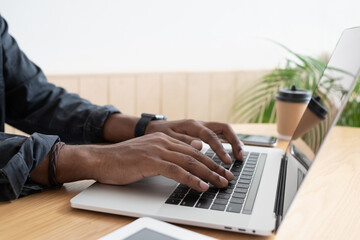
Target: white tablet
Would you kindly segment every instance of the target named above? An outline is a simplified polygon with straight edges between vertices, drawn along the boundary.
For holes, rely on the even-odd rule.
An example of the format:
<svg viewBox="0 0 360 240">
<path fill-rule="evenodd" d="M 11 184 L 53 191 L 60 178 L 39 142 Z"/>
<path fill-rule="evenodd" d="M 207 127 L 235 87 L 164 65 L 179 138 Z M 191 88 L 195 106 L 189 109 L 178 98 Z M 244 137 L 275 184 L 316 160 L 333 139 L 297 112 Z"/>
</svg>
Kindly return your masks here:
<svg viewBox="0 0 360 240">
<path fill-rule="evenodd" d="M 171 224 L 167 223 L 152 218 L 144 217 L 138 219 L 127 225 L 99 239 L 102 240 L 145 240 L 143 239 L 152 240 L 183 240 L 187 239 L 208 240 L 213 240 L 215 239 L 186 229 L 175 226 Z"/>
</svg>

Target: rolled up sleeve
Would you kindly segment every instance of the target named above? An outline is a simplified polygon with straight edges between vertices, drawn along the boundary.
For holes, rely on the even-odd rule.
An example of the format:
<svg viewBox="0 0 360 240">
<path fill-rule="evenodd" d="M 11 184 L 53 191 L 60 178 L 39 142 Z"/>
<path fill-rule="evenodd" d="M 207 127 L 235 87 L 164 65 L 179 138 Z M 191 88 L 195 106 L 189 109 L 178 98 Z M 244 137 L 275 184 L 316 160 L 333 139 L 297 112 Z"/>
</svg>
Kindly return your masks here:
<svg viewBox="0 0 360 240">
<path fill-rule="evenodd" d="M 28 195 L 34 192 L 40 191 L 45 187 L 30 180 L 30 172 L 35 168 L 43 161 L 53 145 L 59 140 L 59 136 L 46 135 L 35 133 L 28 137 L 21 136 L 3 133 L 0 133 L 0 194 L 1 192 L 0 201 L 7 201 L 16 199 L 20 196 Z"/>
</svg>

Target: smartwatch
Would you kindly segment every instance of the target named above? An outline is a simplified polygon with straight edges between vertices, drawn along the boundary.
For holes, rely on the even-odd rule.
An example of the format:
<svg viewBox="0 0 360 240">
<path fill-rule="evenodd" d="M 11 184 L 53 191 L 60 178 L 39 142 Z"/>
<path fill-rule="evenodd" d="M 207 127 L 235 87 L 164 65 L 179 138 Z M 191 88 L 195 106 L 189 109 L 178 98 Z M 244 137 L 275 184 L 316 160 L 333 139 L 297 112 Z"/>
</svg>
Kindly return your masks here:
<svg viewBox="0 0 360 240">
<path fill-rule="evenodd" d="M 146 128 L 150 121 L 157 120 L 166 120 L 167 118 L 165 115 L 151 114 L 146 113 L 142 113 L 140 120 L 137 123 L 135 129 L 135 134 L 134 132 L 135 137 L 139 137 L 144 135 L 145 133 Z"/>
</svg>

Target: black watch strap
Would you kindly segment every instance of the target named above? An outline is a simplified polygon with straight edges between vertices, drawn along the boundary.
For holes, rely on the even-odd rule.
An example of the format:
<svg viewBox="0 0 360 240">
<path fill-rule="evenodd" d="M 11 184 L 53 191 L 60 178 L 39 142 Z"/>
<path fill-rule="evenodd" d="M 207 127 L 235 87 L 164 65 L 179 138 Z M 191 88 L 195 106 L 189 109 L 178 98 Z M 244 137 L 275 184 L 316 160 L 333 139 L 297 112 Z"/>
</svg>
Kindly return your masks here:
<svg viewBox="0 0 360 240">
<path fill-rule="evenodd" d="M 141 117 L 137 123 L 135 129 L 135 134 L 134 132 L 135 137 L 139 137 L 144 135 L 145 133 L 146 128 L 150 121 L 157 120 L 166 120 L 166 116 L 162 115 L 158 115 L 152 114 L 143 113 L 141 116 Z"/>
</svg>

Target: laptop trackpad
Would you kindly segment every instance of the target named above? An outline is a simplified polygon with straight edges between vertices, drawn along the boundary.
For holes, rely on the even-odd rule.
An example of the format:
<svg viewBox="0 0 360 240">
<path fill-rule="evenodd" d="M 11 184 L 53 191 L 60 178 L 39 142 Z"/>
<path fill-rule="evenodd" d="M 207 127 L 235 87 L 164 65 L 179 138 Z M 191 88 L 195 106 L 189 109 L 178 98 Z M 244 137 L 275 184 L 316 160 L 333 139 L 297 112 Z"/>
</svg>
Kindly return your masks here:
<svg viewBox="0 0 360 240">
<path fill-rule="evenodd" d="M 139 216 L 148 215 L 157 212 L 177 185 L 176 181 L 160 176 L 146 178 L 138 182 L 123 186 L 108 185 L 99 183 L 94 184 L 82 192 L 71 200 L 72 207 L 111 213 L 118 214 L 122 214 L 130 216 Z"/>
</svg>

